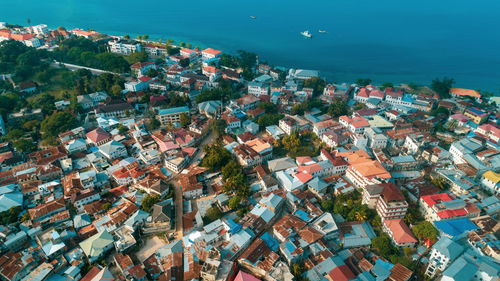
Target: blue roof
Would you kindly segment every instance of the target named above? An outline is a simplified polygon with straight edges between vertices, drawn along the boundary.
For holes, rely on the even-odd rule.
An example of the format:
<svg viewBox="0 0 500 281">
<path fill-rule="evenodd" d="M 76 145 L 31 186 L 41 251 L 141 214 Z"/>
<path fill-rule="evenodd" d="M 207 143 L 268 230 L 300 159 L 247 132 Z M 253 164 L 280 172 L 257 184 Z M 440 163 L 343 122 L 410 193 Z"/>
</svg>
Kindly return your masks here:
<svg viewBox="0 0 500 281">
<path fill-rule="evenodd" d="M 409 103 L 413 103 L 414 101 L 414 100 L 410 95 L 406 94 L 404 94 L 402 98 L 402 101 L 409 102 Z"/>
<path fill-rule="evenodd" d="M 471 280 L 477 271 L 478 270 L 476 266 L 468 261 L 462 257 L 460 257 L 454 262 L 443 272 L 443 276 L 448 276 L 453 278 L 456 280 Z"/>
<path fill-rule="evenodd" d="M 279 245 L 278 241 L 271 236 L 268 232 L 266 232 L 260 237 L 272 251 L 276 251 L 278 249 Z"/>
<path fill-rule="evenodd" d="M 446 237 L 442 237 L 439 241 L 434 244 L 433 247 L 435 249 L 439 252 L 452 260 L 456 258 L 464 251 L 464 247 L 457 243 Z"/>
<path fill-rule="evenodd" d="M 413 156 L 409 155 L 400 155 L 402 156 L 398 156 L 392 157 L 392 160 L 396 163 L 400 163 L 411 162 L 415 161 L 415 158 Z"/>
<path fill-rule="evenodd" d="M 232 234 L 234 234 L 238 232 L 242 227 L 241 225 L 235 222 L 231 219 L 227 219 L 227 222 L 230 228 L 229 231 Z"/>
<path fill-rule="evenodd" d="M 171 114 L 184 112 L 188 112 L 189 110 L 190 109 L 186 106 L 180 106 L 182 107 L 177 107 L 164 109 L 160 109 L 158 112 L 159 115 Z"/>
<path fill-rule="evenodd" d="M 296 209 L 298 210 L 294 212 L 293 215 L 296 216 L 305 222 L 309 222 L 314 218 L 311 215 L 300 209 Z"/>
<path fill-rule="evenodd" d="M 479 228 L 467 218 L 462 218 L 460 219 L 449 220 L 441 221 L 435 221 L 433 222 L 436 227 L 442 232 L 451 236 L 456 236 L 461 234 L 467 231 L 476 230 Z"/>
<path fill-rule="evenodd" d="M 477 108 L 473 107 L 469 108 L 467 110 L 477 115 L 482 115 L 487 113 L 483 111 L 482 111 Z"/>
</svg>

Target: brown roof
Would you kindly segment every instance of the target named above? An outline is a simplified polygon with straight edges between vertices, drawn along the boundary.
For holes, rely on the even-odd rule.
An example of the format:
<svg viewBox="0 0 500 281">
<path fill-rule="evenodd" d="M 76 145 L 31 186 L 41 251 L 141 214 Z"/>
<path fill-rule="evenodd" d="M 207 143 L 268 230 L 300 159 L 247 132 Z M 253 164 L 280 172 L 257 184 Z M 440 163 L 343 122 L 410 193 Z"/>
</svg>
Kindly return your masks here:
<svg viewBox="0 0 500 281">
<path fill-rule="evenodd" d="M 275 231 L 285 238 L 289 236 L 290 234 L 295 233 L 299 230 L 303 228 L 306 224 L 305 222 L 295 216 L 288 214 L 277 221 L 273 227 L 274 231 Z"/>
<path fill-rule="evenodd" d="M 298 231 L 298 235 L 308 243 L 310 244 L 315 242 L 321 238 L 324 236 L 320 233 L 320 232 L 313 228 L 309 226 L 307 226 Z"/>
<path fill-rule="evenodd" d="M 397 201 L 401 201 L 406 199 L 405 198 L 401 191 L 398 187 L 396 187 L 393 183 L 389 182 L 390 183 L 385 183 L 381 184 L 384 185 L 384 190 L 382 191 L 382 195 L 387 202 Z"/>
<path fill-rule="evenodd" d="M 389 276 L 388 280 L 395 281 L 403 281 L 410 280 L 408 279 L 412 276 L 413 272 L 404 266 L 398 263 L 392 267 L 390 276 Z"/>
<path fill-rule="evenodd" d="M 130 256 L 122 254 L 123 253 L 117 253 L 114 258 L 118 265 L 121 270 L 122 271 L 123 271 L 130 267 L 134 265 L 132 260 L 130 257 Z"/>
<path fill-rule="evenodd" d="M 279 256 L 274 252 L 267 246 L 266 242 L 259 238 L 257 238 L 243 253 L 239 259 L 245 260 L 249 262 L 253 265 L 264 270 L 265 271 L 269 271 L 278 258 Z"/>
<path fill-rule="evenodd" d="M 28 210 L 29 213 L 32 220 L 42 217 L 47 214 L 55 211 L 59 209 L 65 208 L 65 204 L 64 199 L 62 197 L 55 200 L 37 206 Z"/>
<path fill-rule="evenodd" d="M 86 134 L 86 137 L 90 140 L 95 143 L 97 143 L 110 138 L 111 136 L 109 133 L 100 128 L 98 128 Z"/>
</svg>

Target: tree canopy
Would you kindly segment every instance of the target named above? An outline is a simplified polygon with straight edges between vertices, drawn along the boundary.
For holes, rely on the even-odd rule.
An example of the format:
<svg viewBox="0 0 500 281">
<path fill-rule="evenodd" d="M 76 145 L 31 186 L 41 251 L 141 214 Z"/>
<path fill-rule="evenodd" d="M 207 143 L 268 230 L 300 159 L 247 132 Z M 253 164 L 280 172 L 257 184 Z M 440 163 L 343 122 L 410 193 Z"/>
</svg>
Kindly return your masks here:
<svg viewBox="0 0 500 281">
<path fill-rule="evenodd" d="M 41 130 L 44 134 L 44 139 L 47 135 L 47 137 L 57 137 L 59 133 L 67 131 L 75 127 L 76 125 L 76 118 L 71 114 L 67 112 L 56 112 L 43 120 L 41 124 Z"/>
<path fill-rule="evenodd" d="M 427 221 L 423 221 L 417 225 L 413 228 L 413 231 L 416 236 L 421 239 L 427 239 L 432 241 L 436 241 L 439 234 L 439 233 L 431 223 Z"/>
<path fill-rule="evenodd" d="M 316 97 L 322 94 L 324 89 L 326 85 L 326 82 L 322 79 L 318 77 L 314 77 L 307 79 L 304 83 L 304 87 L 311 88 L 313 89 L 313 96 Z"/>
<path fill-rule="evenodd" d="M 450 96 L 450 90 L 453 85 L 456 81 L 452 78 L 444 77 L 442 79 L 436 78 L 431 82 L 431 89 L 435 91 L 439 96 L 442 99 L 449 98 Z"/>
<path fill-rule="evenodd" d="M 221 169 L 230 159 L 231 161 L 231 156 L 230 152 L 220 145 L 216 143 L 212 145 L 207 145 L 204 149 L 206 153 L 205 157 L 201 160 L 201 165 L 213 171 Z"/>
<path fill-rule="evenodd" d="M 396 250 L 391 241 L 391 238 L 385 233 L 380 236 L 378 236 L 372 239 L 372 245 L 371 243 L 372 248 L 377 250 L 380 255 L 385 258 L 389 258 L 392 254 L 396 253 Z"/>
</svg>

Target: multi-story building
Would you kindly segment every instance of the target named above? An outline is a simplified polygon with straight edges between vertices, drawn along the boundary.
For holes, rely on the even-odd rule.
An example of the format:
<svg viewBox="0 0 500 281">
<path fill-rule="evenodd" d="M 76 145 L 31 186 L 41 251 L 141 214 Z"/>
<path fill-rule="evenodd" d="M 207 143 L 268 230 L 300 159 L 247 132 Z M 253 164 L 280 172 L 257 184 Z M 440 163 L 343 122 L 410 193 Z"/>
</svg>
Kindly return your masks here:
<svg viewBox="0 0 500 281">
<path fill-rule="evenodd" d="M 472 122 L 473 122 L 477 124 L 481 124 L 488 120 L 489 114 L 489 113 L 480 109 L 476 107 L 472 107 L 465 110 L 464 115 L 470 118 Z"/>
<path fill-rule="evenodd" d="M 455 199 L 451 197 L 449 193 L 440 193 L 438 194 L 428 195 L 420 197 L 420 204 L 421 212 L 424 216 L 426 220 L 431 221 L 435 221 L 452 219 L 456 219 L 466 217 L 474 217 L 480 215 L 480 210 L 474 203 L 468 202 L 462 199 Z"/>
<path fill-rule="evenodd" d="M 488 171 L 484 173 L 483 174 L 481 178 L 481 185 L 486 188 L 495 193 L 496 194 L 500 194 L 500 174 L 496 173 L 492 171 Z"/>
<path fill-rule="evenodd" d="M 108 41 L 108 45 L 111 53 L 114 53 L 124 55 L 128 55 L 135 52 L 140 52 L 142 51 L 142 47 L 141 43 L 136 41 L 130 40 L 116 40 L 112 41 Z"/>
<path fill-rule="evenodd" d="M 164 109 L 160 109 L 156 118 L 160 121 L 162 125 L 166 125 L 170 123 L 174 123 L 179 122 L 182 114 L 188 114 L 189 116 L 189 108 L 186 106 L 183 106 L 179 107 Z"/>
<path fill-rule="evenodd" d="M 442 272 L 457 258 L 461 255 L 464 250 L 463 246 L 457 243 L 446 237 L 443 237 L 437 242 L 433 245 L 430 256 L 428 266 L 426 270 L 425 275 L 431 278 L 435 276 L 437 272 Z"/>
<path fill-rule="evenodd" d="M 222 53 L 222 51 L 211 48 L 208 48 L 203 50 L 202 51 L 201 53 L 203 61 L 204 60 L 215 59 L 219 57 Z"/>
<path fill-rule="evenodd" d="M 384 188 L 379 197 L 376 207 L 377 212 L 382 220 L 397 219 L 402 219 L 406 214 L 408 208 L 408 204 L 405 200 L 405 198 L 400 190 L 391 182 L 384 184 Z"/>
<path fill-rule="evenodd" d="M 269 86 L 266 84 L 259 82 L 252 81 L 248 83 L 248 94 L 251 94 L 258 97 L 262 95 L 268 95 L 269 93 Z"/>
</svg>

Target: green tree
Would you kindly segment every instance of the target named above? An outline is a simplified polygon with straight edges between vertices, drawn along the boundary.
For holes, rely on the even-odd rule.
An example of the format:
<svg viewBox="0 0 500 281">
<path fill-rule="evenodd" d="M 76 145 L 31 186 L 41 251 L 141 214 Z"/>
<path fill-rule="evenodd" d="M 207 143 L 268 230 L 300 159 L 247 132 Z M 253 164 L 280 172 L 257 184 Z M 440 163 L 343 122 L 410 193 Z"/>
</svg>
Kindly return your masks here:
<svg viewBox="0 0 500 281">
<path fill-rule="evenodd" d="M 229 201 L 228 205 L 230 209 L 235 210 L 239 208 L 240 206 L 241 201 L 241 197 L 239 196 L 234 196 L 230 198 Z"/>
<path fill-rule="evenodd" d="M 148 60 L 148 56 L 146 52 L 144 51 L 140 51 L 142 52 L 134 52 L 129 55 L 125 57 L 126 61 L 130 64 L 134 64 L 140 62 L 147 62 Z"/>
<path fill-rule="evenodd" d="M 33 141 L 26 139 L 19 139 L 15 141 L 14 140 L 13 145 L 16 149 L 18 151 L 22 153 L 28 153 L 34 151 L 37 147 L 33 142 Z"/>
<path fill-rule="evenodd" d="M 157 203 L 161 201 L 161 197 L 159 195 L 155 195 L 151 196 L 152 195 L 146 195 L 141 202 L 141 207 L 144 211 L 149 212 L 153 206 Z"/>
<path fill-rule="evenodd" d="M 111 95 L 116 98 L 120 98 L 122 95 L 122 87 L 119 85 L 116 84 L 111 87 Z"/>
<path fill-rule="evenodd" d="M 280 120 L 285 116 L 281 114 L 264 114 L 257 119 L 257 123 L 261 129 L 263 129 L 268 126 L 278 124 Z"/>
<path fill-rule="evenodd" d="M 343 115 L 347 115 L 349 111 L 349 108 L 346 100 L 342 99 L 334 99 L 333 103 L 329 106 L 328 110 L 328 114 L 333 117 L 336 118 Z"/>
<path fill-rule="evenodd" d="M 369 85 L 372 81 L 371 79 L 367 78 L 359 78 L 356 80 L 356 84 L 357 84 L 363 87 Z"/>
<path fill-rule="evenodd" d="M 155 130 L 159 128 L 160 128 L 161 124 L 160 121 L 159 121 L 155 118 L 151 118 L 149 121 L 149 125 L 151 130 Z"/>
<path fill-rule="evenodd" d="M 311 88 L 313 89 L 313 96 L 316 97 L 322 94 L 324 89 L 326 85 L 326 82 L 322 79 L 318 77 L 314 77 L 307 79 L 304 83 L 304 87 Z"/>
<path fill-rule="evenodd" d="M 151 68 L 146 72 L 146 76 L 151 77 L 157 77 L 159 73 L 156 69 L 152 68 Z"/>
<path fill-rule="evenodd" d="M 142 37 L 144 40 L 148 40 L 149 39 L 149 35 L 147 34 L 143 35 Z"/>
<path fill-rule="evenodd" d="M 120 134 L 126 134 L 124 133 L 128 132 L 129 128 L 121 124 L 119 124 L 117 128 L 118 129 Z"/>
<path fill-rule="evenodd" d="M 381 236 L 378 236 L 372 239 L 372 244 L 371 242 L 372 249 L 376 249 L 381 256 L 385 258 L 388 258 L 397 251 L 391 242 L 391 238 L 386 234 L 382 234 Z"/>
<path fill-rule="evenodd" d="M 386 82 L 382 84 L 381 87 L 383 89 L 387 88 L 391 88 L 394 87 L 393 83 L 391 82 Z"/>
<path fill-rule="evenodd" d="M 168 48 L 167 49 L 167 53 L 169 56 L 178 55 L 180 52 L 180 48 L 170 47 Z"/>
<path fill-rule="evenodd" d="M 129 40 L 130 38 L 130 36 L 128 35 L 124 35 L 124 37 L 123 37 L 125 40 Z"/>
<path fill-rule="evenodd" d="M 210 125 L 216 137 L 219 138 L 223 135 L 227 126 L 226 121 L 222 119 L 218 119 L 213 121 L 212 122 Z"/>
<path fill-rule="evenodd" d="M 109 203 L 104 203 L 102 206 L 103 210 L 107 211 L 108 210 L 112 207 L 112 204 L 108 202 Z"/>
<path fill-rule="evenodd" d="M 413 227 L 413 231 L 416 236 L 420 239 L 425 239 L 433 241 L 436 241 L 439 234 L 439 233 L 431 223 L 427 221 L 424 221 Z"/>
<path fill-rule="evenodd" d="M 180 117 L 180 125 L 185 128 L 190 124 L 191 120 L 190 115 L 186 113 L 182 113 Z"/>
<path fill-rule="evenodd" d="M 40 128 L 44 135 L 44 138 L 49 137 L 57 137 L 59 133 L 67 131 L 73 128 L 76 124 L 76 118 L 72 114 L 65 112 L 57 112 L 42 120 Z"/>
<path fill-rule="evenodd" d="M 205 220 L 203 221 L 207 224 L 212 222 L 218 219 L 222 218 L 223 214 L 221 210 L 217 207 L 213 206 L 214 207 L 210 207 L 207 211 L 204 218 Z"/>
<path fill-rule="evenodd" d="M 213 171 L 221 169 L 230 159 L 231 161 L 231 156 L 230 152 L 219 144 L 216 143 L 212 145 L 207 145 L 204 149 L 206 153 L 205 157 L 201 160 L 201 165 Z"/>
<path fill-rule="evenodd" d="M 258 109 L 259 108 L 263 109 L 266 113 L 276 113 L 278 109 L 276 104 L 275 104 L 271 102 L 263 102 L 258 105 Z"/>
<path fill-rule="evenodd" d="M 436 78 L 431 82 L 431 89 L 435 91 L 439 96 L 442 99 L 449 98 L 450 96 L 450 90 L 453 85 L 456 81 L 452 78 L 443 77 L 442 79 Z"/>
</svg>

